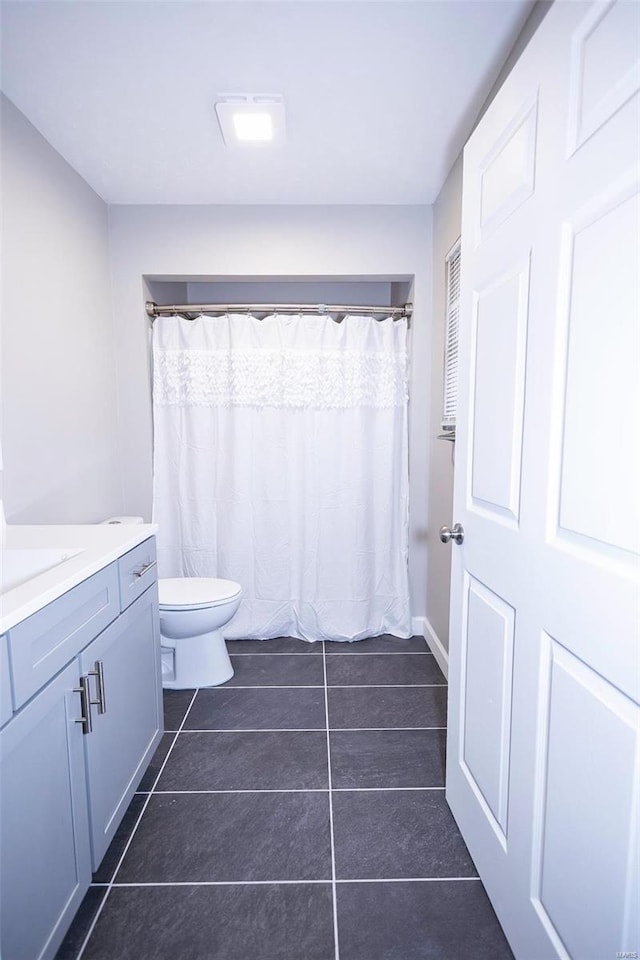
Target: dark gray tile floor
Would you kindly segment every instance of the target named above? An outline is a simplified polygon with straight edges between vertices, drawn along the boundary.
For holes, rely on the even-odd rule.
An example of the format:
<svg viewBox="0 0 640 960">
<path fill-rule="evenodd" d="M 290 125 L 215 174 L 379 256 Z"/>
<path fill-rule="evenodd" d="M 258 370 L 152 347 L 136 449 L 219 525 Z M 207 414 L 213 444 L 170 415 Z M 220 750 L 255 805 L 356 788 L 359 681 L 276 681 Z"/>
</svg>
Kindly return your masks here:
<svg viewBox="0 0 640 960">
<path fill-rule="evenodd" d="M 338 960 L 459 960 L 466 955 L 488 960 L 508 960 L 512 955 L 444 798 L 446 682 L 422 638 L 400 639 L 384 636 L 351 644 L 309 644 L 291 638 L 228 642 L 236 675 L 222 687 L 190 691 L 165 691 L 165 735 L 55 960 Z"/>
</svg>

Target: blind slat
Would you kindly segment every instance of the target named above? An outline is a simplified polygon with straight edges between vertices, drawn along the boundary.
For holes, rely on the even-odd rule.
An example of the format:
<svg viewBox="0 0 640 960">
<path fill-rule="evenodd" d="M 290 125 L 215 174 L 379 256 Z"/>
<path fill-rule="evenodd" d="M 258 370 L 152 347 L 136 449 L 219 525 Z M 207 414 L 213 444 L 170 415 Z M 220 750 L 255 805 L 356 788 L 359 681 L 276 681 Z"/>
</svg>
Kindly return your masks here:
<svg viewBox="0 0 640 960">
<path fill-rule="evenodd" d="M 458 383 L 458 344 L 460 301 L 460 287 L 461 255 L 459 242 L 446 258 L 446 313 L 443 411 L 442 427 L 448 427 L 455 426 L 456 418 Z"/>
</svg>

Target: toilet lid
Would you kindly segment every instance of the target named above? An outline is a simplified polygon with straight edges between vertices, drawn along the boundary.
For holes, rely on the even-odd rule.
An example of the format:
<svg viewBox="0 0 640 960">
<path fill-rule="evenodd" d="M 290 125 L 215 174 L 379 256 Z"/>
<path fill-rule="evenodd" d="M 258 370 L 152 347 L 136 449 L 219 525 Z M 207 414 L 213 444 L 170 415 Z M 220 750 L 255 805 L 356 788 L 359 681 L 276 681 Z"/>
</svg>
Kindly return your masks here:
<svg viewBox="0 0 640 960">
<path fill-rule="evenodd" d="M 166 608 L 211 606 L 220 604 L 237 597 L 241 592 L 241 586 L 237 583 L 229 580 L 213 578 L 190 578 L 173 578 L 159 579 L 158 584 L 160 605 Z"/>
</svg>

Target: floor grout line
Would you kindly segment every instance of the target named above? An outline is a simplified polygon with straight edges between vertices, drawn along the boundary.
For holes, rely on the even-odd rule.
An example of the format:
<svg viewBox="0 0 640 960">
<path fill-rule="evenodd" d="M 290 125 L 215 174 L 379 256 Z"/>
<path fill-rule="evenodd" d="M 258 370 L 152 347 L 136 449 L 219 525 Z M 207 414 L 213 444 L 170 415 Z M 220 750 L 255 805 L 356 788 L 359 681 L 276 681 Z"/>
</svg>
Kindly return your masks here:
<svg viewBox="0 0 640 960">
<path fill-rule="evenodd" d="M 422 651 L 398 651 L 376 652 L 369 651 L 365 652 L 355 652 L 327 653 L 326 655 L 330 657 L 337 656 L 356 656 L 360 657 L 373 656 L 434 656 L 432 652 L 428 650 Z M 309 652 L 301 653 L 271 652 L 257 652 L 239 653 L 235 651 L 229 651 L 229 657 L 272 656 L 292 656 L 321 657 L 322 653 Z"/>
<path fill-rule="evenodd" d="M 326 730 L 326 725 L 321 727 L 307 728 L 223 728 L 219 729 L 203 728 L 191 728 L 181 731 L 182 735 L 187 735 L 195 733 L 216 734 L 255 733 L 324 733 Z"/>
<path fill-rule="evenodd" d="M 91 923 L 75 960 L 81 960 L 100 916 L 109 897 L 110 892 L 114 885 L 114 881 L 126 855 L 146 809 L 150 801 L 153 791 L 159 780 L 170 756 L 179 734 L 182 729 L 197 695 L 199 689 L 195 689 L 178 730 L 175 734 L 172 742 L 143 805 L 125 845 L 122 853 L 115 867 L 104 897 Z"/>
<path fill-rule="evenodd" d="M 360 878 L 349 879 L 345 878 L 336 880 L 337 884 L 356 883 L 387 883 L 418 882 L 422 883 L 433 882 L 448 882 L 479 881 L 481 877 L 477 876 L 463 877 L 416 877 Z"/>
<path fill-rule="evenodd" d="M 446 688 L 448 683 L 417 684 L 355 684 L 329 684 L 327 689 L 365 689 L 412 688 L 429 688 L 433 687 L 440 688 Z"/>
<path fill-rule="evenodd" d="M 417 684 L 327 684 L 326 689 L 366 689 L 413 688 L 428 688 L 432 687 L 441 688 L 445 688 L 449 685 L 446 683 Z M 320 690 L 326 687 L 322 684 L 290 684 L 254 685 L 243 685 L 235 684 L 228 687 L 222 685 L 215 689 L 226 690 L 293 689 L 297 690 L 302 689 L 316 689 Z"/>
<path fill-rule="evenodd" d="M 338 652 L 336 651 L 329 651 L 326 656 L 415 656 L 433 656 L 433 653 L 427 648 L 423 650 L 401 651 L 359 651 L 351 650 Z"/>
<path fill-rule="evenodd" d="M 434 730 L 446 731 L 446 726 L 410 726 L 406 727 L 359 727 L 355 728 L 331 727 L 330 730 L 332 733 L 339 732 L 376 732 L 380 731 L 387 732 L 425 731 Z"/>
<path fill-rule="evenodd" d="M 229 734 L 240 733 L 324 733 L 327 727 L 310 728 L 223 728 L 219 729 L 195 728 L 184 729 L 181 733 L 187 735 L 194 733 Z"/>
<path fill-rule="evenodd" d="M 219 729 L 203 728 L 190 728 L 181 730 L 180 734 L 201 733 L 257 733 L 268 732 L 272 733 L 305 732 L 325 732 L 326 726 L 315 728 L 223 728 Z M 396 732 L 437 730 L 446 732 L 447 726 L 409 726 L 407 727 L 329 727 L 331 733 L 354 732 Z M 174 734 L 179 731 L 165 731 L 165 734 Z"/>
<path fill-rule="evenodd" d="M 221 685 L 214 688 L 207 688 L 213 692 L 218 690 L 223 691 L 248 690 L 271 689 L 281 690 L 286 689 L 300 690 L 305 689 L 323 690 L 325 686 L 319 682 L 314 684 L 295 684 L 245 685 L 233 684 L 229 686 Z"/>
<path fill-rule="evenodd" d="M 307 885 L 329 885 L 334 883 L 330 878 L 325 879 L 310 879 L 300 880 L 282 879 L 226 881 L 177 881 L 115 882 L 109 886 L 121 889 L 147 887 L 192 887 L 225 886 Z M 480 876 L 458 877 L 448 877 L 401 877 L 367 878 L 344 878 L 335 880 L 336 885 L 351 883 L 417 883 L 440 882 L 476 882 L 480 881 Z"/>
<path fill-rule="evenodd" d="M 247 788 L 175 790 L 153 790 L 153 796 L 182 795 L 257 794 L 287 794 L 340 792 L 344 793 L 365 792 L 396 792 L 419 791 L 445 791 L 445 785 L 436 785 L 434 786 L 350 787 L 285 788 Z M 150 795 L 151 791 L 138 791 L 137 795 Z"/>
<path fill-rule="evenodd" d="M 244 880 L 234 881 L 230 880 L 216 881 L 168 881 L 126 882 L 114 883 L 113 887 L 122 888 L 157 887 L 199 887 L 222 886 L 253 886 L 282 885 L 322 885 L 329 886 L 332 882 L 331 878 L 320 879 L 292 880 L 288 879 L 262 880 Z"/>
<path fill-rule="evenodd" d="M 330 839 L 331 857 L 332 887 L 333 926 L 334 940 L 334 948 L 335 960 L 339 960 L 339 940 L 337 906 L 336 867 L 332 788 L 331 752 L 327 677 L 326 644 L 323 640 L 323 665 L 325 712 L 327 755 L 328 787 Z"/>
<path fill-rule="evenodd" d="M 183 790 L 154 790 L 154 796 L 188 795 L 249 794 L 289 794 L 312 793 L 329 793 L 329 787 L 318 787 L 316 788 L 267 788 L 225 789 L 205 789 Z"/>
<path fill-rule="evenodd" d="M 419 792 L 432 791 L 443 791 L 447 788 L 443 785 L 441 786 L 406 786 L 398 787 L 399 786 L 388 787 L 333 787 L 331 791 L 336 792 L 347 793 L 364 792 L 402 792 L 415 791 Z"/>
</svg>

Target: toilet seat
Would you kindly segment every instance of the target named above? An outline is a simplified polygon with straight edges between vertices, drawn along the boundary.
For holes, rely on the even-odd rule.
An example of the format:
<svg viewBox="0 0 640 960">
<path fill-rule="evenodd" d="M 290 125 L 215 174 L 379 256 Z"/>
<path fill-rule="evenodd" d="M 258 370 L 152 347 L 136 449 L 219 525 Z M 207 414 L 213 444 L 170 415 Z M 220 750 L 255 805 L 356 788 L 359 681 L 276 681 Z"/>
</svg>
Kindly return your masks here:
<svg viewBox="0 0 640 960">
<path fill-rule="evenodd" d="M 195 610 L 219 606 L 237 598 L 242 592 L 240 585 L 233 581 L 215 578 L 186 578 L 161 578 L 158 582 L 160 608 L 166 610 Z"/>
</svg>

